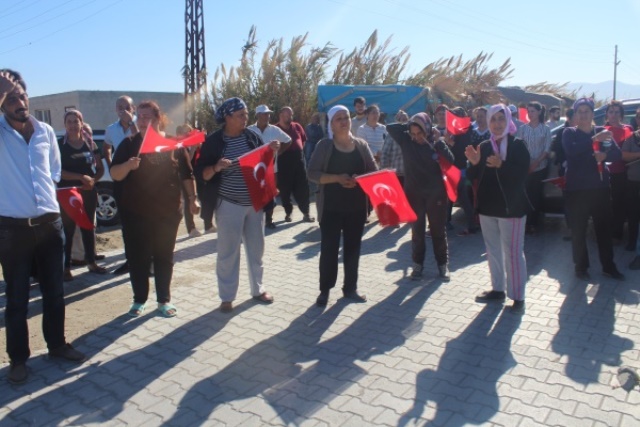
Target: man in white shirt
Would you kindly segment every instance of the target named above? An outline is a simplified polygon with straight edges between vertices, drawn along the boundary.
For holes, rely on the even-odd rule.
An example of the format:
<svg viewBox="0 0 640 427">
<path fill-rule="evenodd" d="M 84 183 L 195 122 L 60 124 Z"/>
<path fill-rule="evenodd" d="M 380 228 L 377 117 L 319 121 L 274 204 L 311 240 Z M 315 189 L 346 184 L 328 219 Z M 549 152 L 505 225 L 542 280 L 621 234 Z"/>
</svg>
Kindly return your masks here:
<svg viewBox="0 0 640 427">
<path fill-rule="evenodd" d="M 24 80 L 16 71 L 3 68 L 0 72 L 0 108 L 3 114 L 0 118 L 0 216 L 0 262 L 6 287 L 5 292 L 6 300 L 5 319 L 8 354 L 11 362 L 7 377 L 10 383 L 17 384 L 25 382 L 28 376 L 26 363 L 31 354 L 27 321 L 30 285 L 30 273 L 35 262 L 42 298 L 42 326 L 50 357 L 55 357 L 77 362 L 83 362 L 87 357 L 67 343 L 64 334 L 65 308 L 63 278 L 64 234 L 56 190 L 56 183 L 60 180 L 62 171 L 59 148 L 55 134 L 50 125 L 38 121 L 29 114 L 29 101 Z"/>
<path fill-rule="evenodd" d="M 291 143 L 291 138 L 282 129 L 269 123 L 270 119 L 270 115 L 273 111 L 266 105 L 263 104 L 256 107 L 256 123 L 247 127 L 247 128 L 260 136 L 265 144 L 268 144 L 273 141 L 276 140 L 280 142 L 281 146 Z M 273 211 L 276 203 L 272 200 L 264 209 L 266 217 L 266 221 L 265 226 L 272 229 L 277 227 L 273 221 Z M 277 174 L 277 159 L 276 157 L 275 171 Z"/>
<path fill-rule="evenodd" d="M 354 99 L 353 105 L 356 112 L 356 116 L 352 118 L 351 127 L 351 133 L 355 136 L 357 135 L 357 131 L 359 127 L 366 123 L 366 117 L 365 113 L 366 107 L 366 101 L 364 97 L 359 96 Z"/>
</svg>

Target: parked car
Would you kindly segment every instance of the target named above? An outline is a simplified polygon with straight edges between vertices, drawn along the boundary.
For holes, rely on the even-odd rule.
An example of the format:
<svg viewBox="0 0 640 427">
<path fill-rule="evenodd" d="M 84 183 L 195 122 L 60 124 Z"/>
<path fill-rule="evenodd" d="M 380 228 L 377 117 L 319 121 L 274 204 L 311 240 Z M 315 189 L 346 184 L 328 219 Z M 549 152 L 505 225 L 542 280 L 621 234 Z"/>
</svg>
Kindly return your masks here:
<svg viewBox="0 0 640 427">
<path fill-rule="evenodd" d="M 110 175 L 106 161 L 102 159 L 103 165 L 105 170 L 104 174 L 99 181 L 95 184 L 98 194 L 98 202 L 96 210 L 96 219 L 99 226 L 111 226 L 119 224 L 120 220 L 117 205 L 114 196 L 113 181 Z M 93 130 L 93 140 L 97 145 L 100 153 L 102 152 L 105 130 Z M 64 136 L 64 132 L 57 132 L 57 136 L 60 143 Z"/>
</svg>

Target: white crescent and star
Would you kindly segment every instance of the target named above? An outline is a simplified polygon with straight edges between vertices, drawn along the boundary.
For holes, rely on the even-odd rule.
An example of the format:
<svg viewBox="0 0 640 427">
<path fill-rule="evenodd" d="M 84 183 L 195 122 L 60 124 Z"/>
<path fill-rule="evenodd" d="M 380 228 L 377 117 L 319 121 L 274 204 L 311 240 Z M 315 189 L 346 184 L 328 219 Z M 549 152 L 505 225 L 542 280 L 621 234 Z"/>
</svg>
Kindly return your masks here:
<svg viewBox="0 0 640 427">
<path fill-rule="evenodd" d="M 169 148 L 169 146 L 165 146 L 159 145 L 161 146 L 156 146 L 155 148 L 155 152 L 158 153 L 162 152 L 164 149 Z"/>
<path fill-rule="evenodd" d="M 79 198 L 75 196 L 71 196 L 69 199 L 69 204 L 73 207 L 78 208 L 82 208 L 83 206 L 82 202 Z M 77 202 L 77 205 L 74 203 Z"/>
<path fill-rule="evenodd" d="M 263 168 L 265 172 L 265 176 L 266 176 L 267 168 L 266 164 L 264 162 L 260 162 L 255 166 L 253 171 L 254 179 L 258 182 L 259 182 L 261 187 L 265 187 L 266 184 L 265 179 L 259 180 L 257 174 L 258 176 L 258 171 Z"/>
<path fill-rule="evenodd" d="M 385 184 L 377 183 L 372 188 L 372 192 L 378 197 L 384 199 L 384 203 L 393 206 L 397 198 L 397 192 L 391 187 Z"/>
</svg>

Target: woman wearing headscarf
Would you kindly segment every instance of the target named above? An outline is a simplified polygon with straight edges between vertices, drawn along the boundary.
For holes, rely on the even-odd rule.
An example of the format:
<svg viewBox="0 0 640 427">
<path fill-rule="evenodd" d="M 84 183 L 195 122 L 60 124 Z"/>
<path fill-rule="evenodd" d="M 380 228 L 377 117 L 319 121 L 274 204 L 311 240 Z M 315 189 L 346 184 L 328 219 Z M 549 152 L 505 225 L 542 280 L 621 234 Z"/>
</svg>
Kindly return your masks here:
<svg viewBox="0 0 640 427">
<path fill-rule="evenodd" d="M 216 271 L 222 312 L 231 312 L 238 292 L 241 243 L 244 244 L 249 272 L 249 279 L 252 298 L 262 303 L 269 304 L 275 299 L 267 292 L 263 282 L 264 225 L 264 215 L 262 211 L 256 212 L 252 205 L 250 195 L 237 160 L 241 156 L 264 144 L 259 135 L 247 129 L 248 115 L 247 105 L 240 98 L 234 97 L 224 101 L 216 111 L 216 121 L 223 127 L 207 137 L 202 146 L 196 167 L 196 174 L 203 179 L 204 183 L 202 199 L 205 204 L 215 211 L 218 234 Z M 279 150 L 280 142 L 273 140 L 269 145 L 275 151 Z"/>
<path fill-rule="evenodd" d="M 328 129 L 329 138 L 321 140 L 316 147 L 307 170 L 308 179 L 320 185 L 316 201 L 321 234 L 321 250 L 319 267 L 320 277 L 320 294 L 317 300 L 317 306 L 327 306 L 329 293 L 336 283 L 338 270 L 338 257 L 341 235 L 343 239 L 344 285 L 342 289 L 345 298 L 358 302 L 366 302 L 366 297 L 357 293 L 358 268 L 362 235 L 367 215 L 367 197 L 357 183 L 354 176 L 378 170 L 376 164 L 367 142 L 351 135 L 351 121 L 348 108 L 341 105 L 336 105 L 328 111 L 329 124 Z"/>
<path fill-rule="evenodd" d="M 408 123 L 394 123 L 387 126 L 387 130 L 391 136 L 401 148 L 405 169 L 404 189 L 408 200 L 417 217 L 417 221 L 412 224 L 412 248 L 413 270 L 410 277 L 414 280 L 421 280 L 423 272 L 423 266 L 426 250 L 425 232 L 426 228 L 426 218 L 428 218 L 434 253 L 438 269 L 438 275 L 444 281 L 450 280 L 448 265 L 448 245 L 446 232 L 448 199 L 444 184 L 442 171 L 439 162 L 441 156 L 450 163 L 454 163 L 454 157 L 439 131 L 433 128 L 429 116 L 425 113 L 419 113 L 412 116 Z"/>
<path fill-rule="evenodd" d="M 491 135 L 490 139 L 481 143 L 475 148 L 471 145 L 466 148 L 465 155 L 468 160 L 467 177 L 478 180 L 477 203 L 482 233 L 486 248 L 491 278 L 492 290 L 484 292 L 475 298 L 477 302 L 505 301 L 505 294 L 514 301 L 511 310 L 516 313 L 523 314 L 525 309 L 525 287 L 527 280 L 527 270 L 524 252 L 524 238 L 527 214 L 531 209 L 526 190 L 526 183 L 530 162 L 530 155 L 525 142 L 512 136 L 516 131 L 509 108 L 501 103 L 488 108 L 487 119 Z"/>
<path fill-rule="evenodd" d="M 603 274 L 617 280 L 624 280 L 624 275 L 619 272 L 613 259 L 612 226 L 613 216 L 612 212 L 609 171 L 604 163 L 619 161 L 622 156 L 620 149 L 613 139 L 613 133 L 600 126 L 593 126 L 594 102 L 589 98 L 580 98 L 574 104 L 574 116 L 576 127 L 564 128 L 562 142 L 567 164 L 565 192 L 565 204 L 571 229 L 573 258 L 576 277 L 582 280 L 590 280 L 588 269 L 590 265 L 587 248 L 586 235 L 590 217 L 593 222 Z"/>
<path fill-rule="evenodd" d="M 61 180 L 58 184 L 58 188 L 73 187 L 78 187 L 82 197 L 85 211 L 90 222 L 94 223 L 97 204 L 97 191 L 94 184 L 104 175 L 104 169 L 97 146 L 91 137 L 83 128 L 84 123 L 82 113 L 77 110 L 69 110 L 64 114 L 65 135 L 60 146 L 62 170 Z M 108 270 L 96 264 L 95 230 L 80 229 L 84 250 L 84 260 L 90 272 L 104 275 Z M 61 209 L 61 216 L 64 224 L 65 242 L 64 280 L 69 281 L 73 279 L 71 271 L 71 255 L 74 235 L 76 230 L 76 223 Z"/>
<path fill-rule="evenodd" d="M 121 182 L 122 191 L 119 203 L 121 220 L 127 231 L 123 236 L 129 264 L 129 273 L 134 296 L 132 305 L 127 313 L 132 317 L 138 317 L 144 313 L 149 292 L 149 271 L 153 262 L 157 307 L 163 317 L 174 317 L 177 313 L 177 309 L 171 302 L 170 286 L 173 272 L 173 254 L 178 228 L 181 218 L 181 185 L 185 188 L 188 195 L 191 213 L 195 215 L 199 214 L 199 205 L 196 196 L 194 179 L 188 153 L 183 149 L 167 152 L 140 154 L 140 150 L 148 129 L 153 128 L 158 134 L 164 134 L 163 130 L 166 124 L 166 116 L 162 113 L 158 104 L 152 101 L 144 101 L 137 106 L 138 117 L 136 125 L 139 131 L 123 140 L 118 147 L 112 160 L 110 171 L 113 180 Z"/>
</svg>

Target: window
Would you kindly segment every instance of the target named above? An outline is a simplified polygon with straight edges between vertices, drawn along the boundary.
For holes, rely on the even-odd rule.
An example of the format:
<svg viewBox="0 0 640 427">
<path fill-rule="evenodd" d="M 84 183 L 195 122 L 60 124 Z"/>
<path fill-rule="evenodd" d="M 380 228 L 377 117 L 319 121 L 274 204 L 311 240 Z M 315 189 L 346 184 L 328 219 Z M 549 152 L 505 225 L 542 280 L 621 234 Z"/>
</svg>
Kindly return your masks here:
<svg viewBox="0 0 640 427">
<path fill-rule="evenodd" d="M 37 120 L 44 122 L 50 125 L 51 125 L 51 114 L 50 110 L 35 110 L 35 116 Z"/>
<path fill-rule="evenodd" d="M 64 110 L 65 112 L 65 113 L 71 110 L 75 110 L 78 109 L 74 106 L 65 106 Z"/>
</svg>

